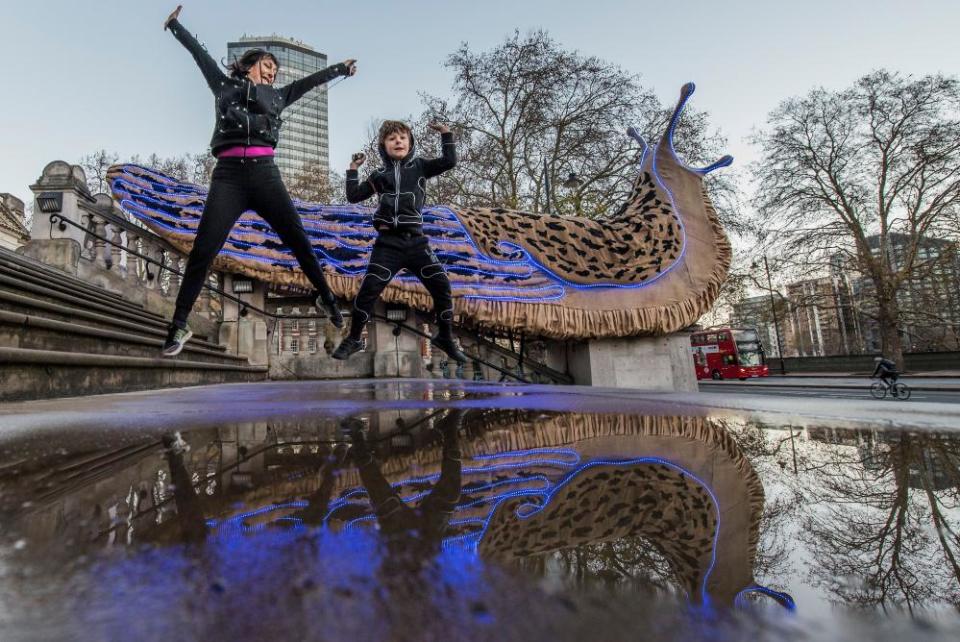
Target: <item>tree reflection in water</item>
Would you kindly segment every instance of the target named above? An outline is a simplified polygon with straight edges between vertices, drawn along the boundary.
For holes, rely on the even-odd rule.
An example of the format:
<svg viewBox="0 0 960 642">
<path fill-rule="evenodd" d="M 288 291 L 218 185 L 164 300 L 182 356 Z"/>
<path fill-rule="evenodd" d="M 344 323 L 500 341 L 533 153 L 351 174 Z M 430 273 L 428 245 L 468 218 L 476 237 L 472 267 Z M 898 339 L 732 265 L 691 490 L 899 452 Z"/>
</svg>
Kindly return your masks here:
<svg viewBox="0 0 960 642">
<path fill-rule="evenodd" d="M 806 561 L 808 580 L 837 605 L 882 609 L 901 608 L 911 612 L 948 605 L 960 608 L 960 567 L 957 562 L 960 540 L 957 531 L 960 512 L 960 440 L 953 436 L 923 433 L 773 426 L 753 421 L 728 427 L 763 479 L 767 493 L 756 566 L 758 579 L 783 577 L 798 558 Z M 806 550 L 798 555 L 795 543 L 801 542 Z"/>
<path fill-rule="evenodd" d="M 866 607 L 901 606 L 914 613 L 914 609 L 945 602 L 960 608 L 960 569 L 957 562 L 960 539 L 957 533 L 957 517 L 960 506 L 960 441 L 948 436 L 902 433 L 835 433 L 823 433 L 819 438 L 854 442 L 855 448 L 822 448 L 811 453 L 809 472 L 814 480 L 807 489 L 811 508 L 804 520 L 801 537 L 816 555 L 810 571 L 815 583 L 829 592 L 840 602 Z"/>
<path fill-rule="evenodd" d="M 685 583 L 652 539 L 641 537 L 628 537 L 613 541 L 587 545 L 522 559 L 517 563 L 521 568 L 541 576 L 551 577 L 560 574 L 562 580 L 571 582 L 574 587 L 587 590 L 597 588 L 683 597 L 686 593 L 680 589 Z"/>
</svg>

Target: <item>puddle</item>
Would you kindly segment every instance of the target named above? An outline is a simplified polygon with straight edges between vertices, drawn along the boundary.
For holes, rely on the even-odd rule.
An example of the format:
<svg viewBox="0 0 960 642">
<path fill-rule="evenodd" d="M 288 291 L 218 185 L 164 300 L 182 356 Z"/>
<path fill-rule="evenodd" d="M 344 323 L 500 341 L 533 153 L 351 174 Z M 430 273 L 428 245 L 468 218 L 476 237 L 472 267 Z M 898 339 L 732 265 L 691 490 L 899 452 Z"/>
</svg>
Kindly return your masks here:
<svg viewBox="0 0 960 642">
<path fill-rule="evenodd" d="M 398 400 L 369 410 L 259 420 L 157 433 L 24 442 L 3 450 L 0 466 L 0 621 L 4 639 L 258 639 L 288 635 L 295 639 L 489 639 L 494 640 L 655 639 L 956 639 L 960 601 L 960 439 L 944 434 L 769 425 L 735 417 L 667 416 L 513 407 L 503 400 L 522 394 L 522 387 L 479 393 L 450 391 L 425 397 L 416 386 L 384 388 L 367 384 L 339 388 L 345 399 Z"/>
</svg>

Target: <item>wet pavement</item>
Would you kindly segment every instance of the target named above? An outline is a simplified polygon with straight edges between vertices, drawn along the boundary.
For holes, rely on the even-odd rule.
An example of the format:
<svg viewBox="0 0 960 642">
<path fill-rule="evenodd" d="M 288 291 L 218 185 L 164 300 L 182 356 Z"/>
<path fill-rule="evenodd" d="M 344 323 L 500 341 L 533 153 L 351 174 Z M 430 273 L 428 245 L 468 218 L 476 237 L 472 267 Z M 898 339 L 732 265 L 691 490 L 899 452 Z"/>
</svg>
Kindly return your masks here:
<svg viewBox="0 0 960 642">
<path fill-rule="evenodd" d="M 221 386 L 0 406 L 0 640 L 323 639 L 379 640 L 872 639 L 956 639 L 960 631 L 960 436 L 943 404 L 915 404 L 911 414 L 891 405 L 858 420 L 851 409 L 825 399 L 817 408 L 740 400 L 715 408 L 716 395 L 668 395 L 609 390 L 418 381 L 357 381 Z"/>
</svg>

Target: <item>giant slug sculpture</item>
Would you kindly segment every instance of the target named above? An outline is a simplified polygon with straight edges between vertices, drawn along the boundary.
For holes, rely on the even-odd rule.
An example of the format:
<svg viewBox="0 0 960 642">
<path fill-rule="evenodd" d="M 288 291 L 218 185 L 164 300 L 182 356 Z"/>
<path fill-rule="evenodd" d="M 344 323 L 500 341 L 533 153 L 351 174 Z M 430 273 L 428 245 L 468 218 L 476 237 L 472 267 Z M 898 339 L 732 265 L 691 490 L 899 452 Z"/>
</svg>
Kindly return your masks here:
<svg viewBox="0 0 960 642">
<path fill-rule="evenodd" d="M 730 265 L 731 247 L 702 181 L 706 174 L 733 161 L 728 155 L 702 170 L 688 167 L 678 159 L 672 140 L 681 113 L 694 90 L 692 82 L 684 86 L 667 130 L 655 147 L 649 147 L 633 128 L 627 132 L 643 146 L 639 173 L 627 203 L 616 216 L 596 220 L 490 208 L 435 206 L 424 208 L 424 227 L 451 280 L 457 316 L 473 325 L 563 339 L 664 335 L 692 324 L 713 305 Z M 124 164 L 109 169 L 110 186 L 122 209 L 185 253 L 191 248 L 207 193 L 201 186 L 176 181 L 161 173 L 138 165 Z M 295 201 L 334 293 L 349 300 L 356 296 L 376 233 L 371 224 L 372 209 L 360 206 L 326 205 Z M 290 253 L 254 211 L 243 214 L 216 260 L 215 268 L 272 283 L 310 287 Z M 384 300 L 428 311 L 432 306 L 428 292 L 410 275 L 401 275 L 383 293 Z"/>
</svg>

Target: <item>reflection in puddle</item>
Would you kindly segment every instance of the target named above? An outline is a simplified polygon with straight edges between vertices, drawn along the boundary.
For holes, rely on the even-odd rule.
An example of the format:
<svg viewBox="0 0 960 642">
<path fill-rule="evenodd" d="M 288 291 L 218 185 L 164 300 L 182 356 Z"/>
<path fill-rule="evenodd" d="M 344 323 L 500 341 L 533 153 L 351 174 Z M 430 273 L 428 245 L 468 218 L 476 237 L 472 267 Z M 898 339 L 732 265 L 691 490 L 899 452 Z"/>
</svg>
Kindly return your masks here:
<svg viewBox="0 0 960 642">
<path fill-rule="evenodd" d="M 842 629 L 835 606 L 889 613 L 902 608 L 914 616 L 950 624 L 950 610 L 960 606 L 960 571 L 957 564 L 960 443 L 946 436 L 794 428 L 707 418 L 565 413 L 475 407 L 385 411 L 339 420 L 254 423 L 165 435 L 162 442 L 54 456 L 52 461 L 0 467 L 0 500 L 6 541 L 27 544 L 0 556 L 36 568 L 31 577 L 52 587 L 42 590 L 23 579 L 20 603 L 55 597 L 78 609 L 108 611 L 117 594 L 136 592 L 146 602 L 204 591 L 238 593 L 248 609 L 276 603 L 259 621 L 300 609 L 323 594 L 323 609 L 342 609 L 352 622 L 391 613 L 377 635 L 388 637 L 405 617 L 435 618 L 442 610 L 461 628 L 523 618 L 531 604 L 554 623 L 591 622 L 590 607 L 606 625 L 636 631 L 636 620 L 619 622 L 604 609 L 644 616 L 652 629 L 691 632 L 689 615 L 721 617 L 721 626 L 750 627 L 742 618 L 722 619 L 736 607 L 774 619 L 773 632 L 796 625 L 776 614 L 795 609 L 832 633 Z M 566 639 L 583 629 L 561 628 L 553 637 Z M 128 550 L 126 554 L 103 554 L 102 548 Z M 120 629 L 97 629 L 108 639 Z M 599 608 L 590 599 L 609 595 Z"/>
<path fill-rule="evenodd" d="M 776 430 L 748 425 L 741 439 L 751 458 L 771 468 L 772 459 L 785 474 L 766 476 L 768 493 L 777 496 L 768 503 L 769 520 L 764 526 L 764 536 L 781 549 L 771 561 L 771 572 L 790 564 L 783 540 L 794 537 L 804 545 L 805 556 L 792 556 L 805 565 L 811 585 L 833 605 L 887 610 L 904 609 L 915 616 L 929 609 L 960 608 L 960 568 L 956 562 L 960 547 L 960 441 L 953 435 L 825 429 L 802 430 Z"/>
</svg>

